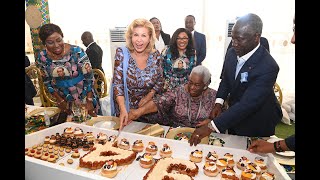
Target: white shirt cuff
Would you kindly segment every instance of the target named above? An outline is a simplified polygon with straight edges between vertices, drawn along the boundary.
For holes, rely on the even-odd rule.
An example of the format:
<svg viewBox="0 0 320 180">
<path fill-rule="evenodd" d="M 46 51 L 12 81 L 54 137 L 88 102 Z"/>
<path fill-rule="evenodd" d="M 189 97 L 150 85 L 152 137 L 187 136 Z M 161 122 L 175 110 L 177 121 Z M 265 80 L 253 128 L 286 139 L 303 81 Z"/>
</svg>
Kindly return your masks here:
<svg viewBox="0 0 320 180">
<path fill-rule="evenodd" d="M 217 133 L 221 133 L 220 132 L 213 121 L 213 120 L 210 122 Z"/>
<path fill-rule="evenodd" d="M 219 103 L 219 104 L 223 105 L 224 101 L 222 98 L 216 98 L 215 103 Z"/>
</svg>

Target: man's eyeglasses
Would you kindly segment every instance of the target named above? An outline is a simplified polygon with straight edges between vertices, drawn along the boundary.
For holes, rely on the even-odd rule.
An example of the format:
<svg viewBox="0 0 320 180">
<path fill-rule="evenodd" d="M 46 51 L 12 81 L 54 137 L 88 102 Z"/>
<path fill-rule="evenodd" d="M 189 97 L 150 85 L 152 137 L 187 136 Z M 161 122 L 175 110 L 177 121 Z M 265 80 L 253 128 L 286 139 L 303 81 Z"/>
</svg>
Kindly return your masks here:
<svg viewBox="0 0 320 180">
<path fill-rule="evenodd" d="M 188 40 L 190 38 L 184 37 L 182 38 L 178 37 L 177 40 Z"/>
</svg>

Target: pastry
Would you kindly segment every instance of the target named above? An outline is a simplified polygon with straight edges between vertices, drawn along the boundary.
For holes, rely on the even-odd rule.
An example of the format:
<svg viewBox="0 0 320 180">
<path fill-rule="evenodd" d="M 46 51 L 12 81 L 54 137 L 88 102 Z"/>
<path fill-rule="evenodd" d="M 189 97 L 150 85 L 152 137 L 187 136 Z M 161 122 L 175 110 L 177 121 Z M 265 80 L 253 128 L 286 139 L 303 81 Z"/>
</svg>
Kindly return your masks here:
<svg viewBox="0 0 320 180">
<path fill-rule="evenodd" d="M 218 154 L 214 151 L 209 151 L 206 157 L 206 161 L 216 161 L 218 158 Z"/>
<path fill-rule="evenodd" d="M 246 168 L 249 169 L 253 170 L 252 171 L 256 173 L 257 177 L 257 179 L 259 179 L 261 175 L 261 168 L 256 164 L 251 162 L 249 163 L 248 164 Z"/>
<path fill-rule="evenodd" d="M 224 158 L 218 158 L 216 162 L 217 168 L 218 166 L 219 171 L 223 171 L 221 170 L 224 169 L 226 167 L 227 167 L 228 162 L 227 158 L 223 157 Z"/>
<path fill-rule="evenodd" d="M 199 163 L 202 161 L 203 154 L 202 150 L 197 150 L 196 148 L 196 150 L 191 152 L 190 155 L 190 159 L 192 162 Z"/>
<path fill-rule="evenodd" d="M 41 151 L 37 151 L 34 155 L 35 158 L 40 159 L 42 155 L 42 152 Z"/>
<path fill-rule="evenodd" d="M 107 141 L 110 142 L 115 142 L 116 138 L 116 135 L 112 135 L 108 137 Z"/>
<path fill-rule="evenodd" d="M 25 148 L 25 155 L 28 155 L 30 149 L 29 148 Z"/>
<path fill-rule="evenodd" d="M 49 162 L 55 163 L 56 161 L 56 159 L 54 155 L 49 155 L 48 159 L 46 160 Z"/>
<path fill-rule="evenodd" d="M 62 134 L 66 137 L 72 137 L 73 135 L 74 129 L 72 127 L 68 127 L 64 129 L 64 134 Z"/>
<path fill-rule="evenodd" d="M 66 154 L 62 151 L 60 151 L 59 154 L 60 157 L 62 157 Z"/>
<path fill-rule="evenodd" d="M 129 141 L 125 138 L 121 139 L 121 140 L 118 145 L 118 147 L 122 149 L 129 150 L 130 149 L 130 145 Z"/>
<path fill-rule="evenodd" d="M 155 162 L 155 160 L 153 158 L 152 154 L 148 153 L 144 153 L 140 159 L 139 162 L 140 166 L 146 169 L 150 168 Z"/>
<path fill-rule="evenodd" d="M 132 146 L 132 150 L 136 152 L 142 152 L 144 148 L 144 144 L 143 144 L 142 140 L 136 140 L 133 144 Z"/>
<path fill-rule="evenodd" d="M 225 167 L 225 168 L 221 170 L 221 180 L 239 180 L 239 178 L 236 173 L 232 167 L 228 167 L 229 166 Z"/>
<path fill-rule="evenodd" d="M 226 159 L 227 157 L 228 166 L 230 167 L 234 167 L 235 163 L 233 158 L 233 154 L 229 153 L 225 153 L 224 156 Z"/>
<path fill-rule="evenodd" d="M 66 153 L 70 153 L 72 149 L 69 147 L 68 146 L 65 150 Z"/>
<path fill-rule="evenodd" d="M 97 134 L 97 136 L 96 140 L 99 142 L 100 141 L 104 142 L 107 141 L 107 137 L 108 138 L 106 134 L 101 132 Z"/>
<path fill-rule="evenodd" d="M 117 164 L 119 166 L 123 165 L 130 164 L 135 160 L 137 152 L 133 152 L 135 151 L 121 149 L 113 146 L 113 143 L 107 142 L 104 145 L 100 144 L 95 144 L 93 148 L 87 153 L 80 158 L 79 162 L 79 166 L 82 167 L 92 169 L 92 170 L 99 169 L 104 165 L 106 161 L 110 160 L 114 160 Z"/>
<path fill-rule="evenodd" d="M 64 163 L 59 163 L 60 166 L 64 166 Z"/>
<path fill-rule="evenodd" d="M 72 164 L 73 162 L 73 160 L 72 159 L 68 159 L 67 162 L 68 164 Z"/>
<path fill-rule="evenodd" d="M 41 160 L 45 160 L 45 162 L 48 158 L 49 157 L 49 153 L 44 153 L 43 155 L 42 153 Z"/>
<path fill-rule="evenodd" d="M 90 141 L 94 141 L 95 139 L 94 134 L 93 136 L 92 132 L 88 132 L 83 136 L 86 137 L 87 140 Z"/>
<path fill-rule="evenodd" d="M 78 137 L 82 138 L 84 135 L 84 134 L 82 129 L 78 127 L 77 126 L 74 130 L 74 133 L 73 131 L 74 136 L 78 138 Z"/>
<path fill-rule="evenodd" d="M 44 144 L 45 142 L 45 144 L 49 144 L 50 138 L 49 136 L 45 136 Z"/>
<path fill-rule="evenodd" d="M 260 178 L 260 180 L 275 180 L 275 175 L 273 173 L 269 172 L 263 172 Z"/>
<path fill-rule="evenodd" d="M 239 159 L 239 160 L 236 165 L 238 169 L 243 170 L 241 171 L 245 170 L 249 162 L 250 164 L 251 162 L 247 157 L 243 156 Z"/>
<path fill-rule="evenodd" d="M 206 161 L 205 165 L 203 167 L 204 174 L 210 177 L 214 177 L 218 175 L 219 171 L 216 165 L 215 161 L 213 161 L 209 160 L 211 161 Z"/>
<path fill-rule="evenodd" d="M 254 163 L 255 163 L 261 168 L 261 172 L 266 172 L 267 171 L 267 167 L 265 162 L 263 158 L 261 157 L 255 157 Z"/>
<path fill-rule="evenodd" d="M 148 180 L 161 179 L 165 180 L 174 179 L 182 179 L 191 180 L 198 174 L 199 170 L 198 166 L 195 163 L 188 160 L 172 158 L 161 158 L 152 166 L 143 178 L 143 180 Z"/>
<path fill-rule="evenodd" d="M 117 168 L 117 164 L 116 162 L 112 160 L 108 160 L 103 166 L 100 173 L 101 175 L 109 178 L 112 178 L 116 176 L 118 172 Z"/>
<path fill-rule="evenodd" d="M 56 143 L 56 137 L 53 135 L 52 135 L 49 141 L 50 144 L 53 145 Z"/>
<path fill-rule="evenodd" d="M 163 146 L 161 150 L 160 151 L 160 156 L 163 158 L 167 157 L 171 157 L 172 155 L 172 151 L 169 145 L 168 147 L 168 144 L 163 144 Z"/>
<path fill-rule="evenodd" d="M 150 141 L 148 144 L 148 145 L 145 150 L 146 153 L 150 153 L 152 155 L 156 155 L 158 150 L 158 148 L 153 141 Z"/>
<path fill-rule="evenodd" d="M 31 149 L 28 154 L 28 156 L 33 157 L 36 151 L 34 150 L 36 149 Z"/>
<path fill-rule="evenodd" d="M 40 147 L 39 145 L 37 148 L 38 151 L 41 151 L 42 149 L 41 145 Z"/>
<path fill-rule="evenodd" d="M 246 169 L 242 171 L 241 174 L 241 180 L 256 180 L 257 178 L 256 173 L 251 170 L 252 169 Z"/>
<path fill-rule="evenodd" d="M 76 150 L 72 153 L 71 157 L 74 158 L 79 158 L 80 156 L 80 152 L 79 154 L 78 150 Z"/>
</svg>

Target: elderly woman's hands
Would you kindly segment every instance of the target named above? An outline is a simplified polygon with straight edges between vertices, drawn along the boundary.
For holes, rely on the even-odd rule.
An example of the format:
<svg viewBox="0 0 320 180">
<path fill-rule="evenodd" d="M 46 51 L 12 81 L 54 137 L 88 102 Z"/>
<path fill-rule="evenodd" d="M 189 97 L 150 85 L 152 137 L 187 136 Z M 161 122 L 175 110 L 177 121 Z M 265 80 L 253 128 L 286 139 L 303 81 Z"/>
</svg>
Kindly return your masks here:
<svg viewBox="0 0 320 180">
<path fill-rule="evenodd" d="M 120 111 L 120 117 L 119 115 L 120 121 L 120 126 L 119 130 L 122 130 L 124 126 L 126 126 L 128 123 L 128 111 L 127 113 L 126 109 Z"/>
<path fill-rule="evenodd" d="M 138 105 L 139 109 L 141 107 L 151 100 L 152 100 L 153 96 L 155 93 L 155 91 L 153 90 L 149 92 L 146 96 L 141 99 Z"/>
<path fill-rule="evenodd" d="M 140 113 L 139 109 L 130 109 L 130 111 L 128 117 L 129 120 L 135 120 L 139 118 L 141 116 Z"/>
</svg>

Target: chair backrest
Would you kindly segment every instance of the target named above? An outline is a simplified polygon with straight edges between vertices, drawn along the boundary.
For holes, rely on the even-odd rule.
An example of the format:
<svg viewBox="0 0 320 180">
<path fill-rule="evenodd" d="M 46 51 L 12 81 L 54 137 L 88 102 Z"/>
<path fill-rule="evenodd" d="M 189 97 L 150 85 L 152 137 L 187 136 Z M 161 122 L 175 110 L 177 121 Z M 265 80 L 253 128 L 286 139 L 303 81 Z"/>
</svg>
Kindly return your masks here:
<svg viewBox="0 0 320 180">
<path fill-rule="evenodd" d="M 283 97 L 281 88 L 280 87 L 276 82 L 273 87 L 274 91 L 275 94 L 280 104 L 281 105 L 282 105 L 282 101 Z"/>
<path fill-rule="evenodd" d="M 99 69 L 93 69 L 95 81 L 94 79 L 94 89 L 95 89 L 97 94 L 99 98 L 102 98 L 108 95 L 107 90 L 107 81 L 103 72 Z"/>
</svg>

